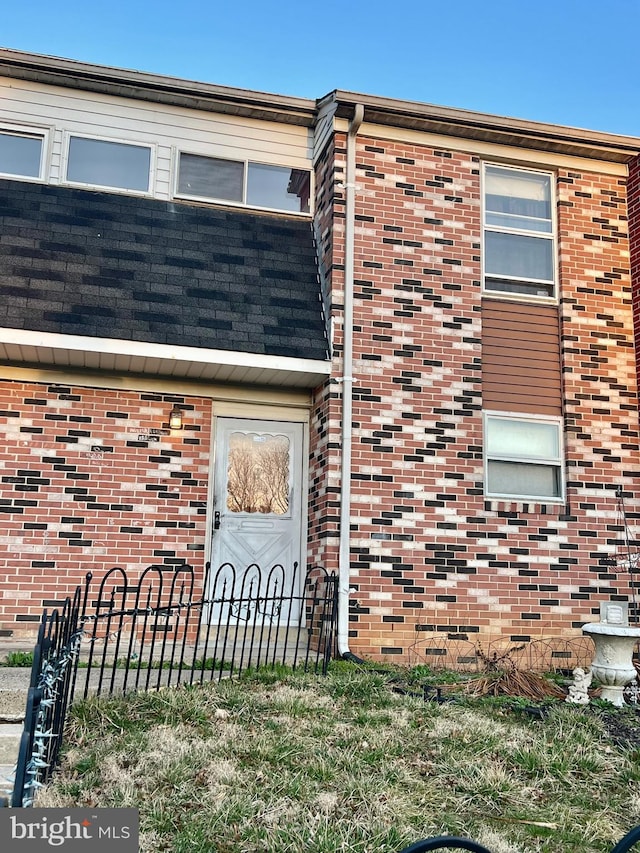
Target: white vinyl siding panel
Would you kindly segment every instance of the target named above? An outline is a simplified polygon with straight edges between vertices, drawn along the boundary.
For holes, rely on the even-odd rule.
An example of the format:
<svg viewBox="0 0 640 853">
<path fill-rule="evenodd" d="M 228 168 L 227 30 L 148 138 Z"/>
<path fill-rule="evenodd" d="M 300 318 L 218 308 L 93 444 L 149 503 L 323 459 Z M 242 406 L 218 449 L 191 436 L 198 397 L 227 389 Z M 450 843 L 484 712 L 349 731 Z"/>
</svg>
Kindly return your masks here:
<svg viewBox="0 0 640 853">
<path fill-rule="evenodd" d="M 51 154 L 50 161 L 49 180 L 53 183 L 59 183 L 62 175 L 62 169 L 64 145 L 64 133 L 62 129 L 58 128 L 52 133 Z"/>
<path fill-rule="evenodd" d="M 26 118 L 35 125 L 54 127 L 50 181 L 62 182 L 63 132 L 157 146 L 155 197 L 170 198 L 172 187 L 172 159 L 174 150 L 184 150 L 192 153 L 231 159 L 240 157 L 251 161 L 303 169 L 310 169 L 312 150 L 312 133 L 311 129 L 287 124 L 212 113 L 36 84 L 28 81 L 0 79 L 0 120 L 23 125 Z"/>
<path fill-rule="evenodd" d="M 155 177 L 155 197 L 166 198 L 172 193 L 173 179 L 172 173 L 173 165 L 173 150 L 171 146 L 165 145 L 158 145 L 157 150 L 157 159 Z"/>
<path fill-rule="evenodd" d="M 483 404 L 488 409 L 556 416 L 562 415 L 562 378 L 558 306 L 521 302 L 503 301 L 491 298 L 482 300 L 482 382 Z"/>
</svg>

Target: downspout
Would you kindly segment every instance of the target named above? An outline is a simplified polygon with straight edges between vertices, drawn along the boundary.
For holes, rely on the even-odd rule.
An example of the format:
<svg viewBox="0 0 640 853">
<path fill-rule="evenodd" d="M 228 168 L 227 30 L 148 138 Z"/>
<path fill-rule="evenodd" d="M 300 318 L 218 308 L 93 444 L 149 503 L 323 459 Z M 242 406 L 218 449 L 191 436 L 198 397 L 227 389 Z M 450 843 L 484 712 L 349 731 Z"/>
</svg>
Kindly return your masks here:
<svg viewBox="0 0 640 853">
<path fill-rule="evenodd" d="M 342 404 L 341 502 L 340 513 L 338 610 L 338 652 L 342 658 L 360 661 L 349 649 L 350 550 L 351 482 L 352 452 L 353 364 L 354 243 L 355 239 L 356 184 L 356 137 L 364 117 L 364 106 L 356 103 L 347 136 L 345 198 L 345 239 L 343 337 Z"/>
</svg>

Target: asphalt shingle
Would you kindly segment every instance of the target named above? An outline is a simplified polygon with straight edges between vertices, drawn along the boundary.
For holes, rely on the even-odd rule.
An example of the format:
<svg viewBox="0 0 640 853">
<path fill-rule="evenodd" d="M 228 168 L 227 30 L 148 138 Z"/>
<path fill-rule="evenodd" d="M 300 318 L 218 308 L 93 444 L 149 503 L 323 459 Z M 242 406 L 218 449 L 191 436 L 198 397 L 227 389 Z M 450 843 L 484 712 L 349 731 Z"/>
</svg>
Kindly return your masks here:
<svg viewBox="0 0 640 853">
<path fill-rule="evenodd" d="M 302 219 L 223 208 L 169 202 L 7 180 L 0 181 L 0 295 L 5 308 L 0 309 L 0 324 L 11 328 L 65 333 L 314 359 L 327 359 L 327 342 L 311 223 Z M 198 328 L 197 338 L 184 332 Z"/>
</svg>

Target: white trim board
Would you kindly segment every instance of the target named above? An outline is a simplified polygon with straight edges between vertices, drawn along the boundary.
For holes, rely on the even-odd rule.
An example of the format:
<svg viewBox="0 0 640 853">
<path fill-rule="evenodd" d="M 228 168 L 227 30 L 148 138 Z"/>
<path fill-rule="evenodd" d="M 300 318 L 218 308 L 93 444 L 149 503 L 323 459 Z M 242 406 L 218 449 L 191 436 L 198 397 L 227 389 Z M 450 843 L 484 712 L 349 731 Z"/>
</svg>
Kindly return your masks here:
<svg viewBox="0 0 640 853">
<path fill-rule="evenodd" d="M 331 363 L 326 361 L 201 348 L 43 332 L 38 332 L 0 328 L 0 360 L 13 365 L 36 365 L 107 371 L 114 373 L 146 374 L 195 380 L 259 384 L 298 388 L 315 388 L 331 374 Z"/>
<path fill-rule="evenodd" d="M 440 150 L 449 150 L 472 154 L 476 156 L 533 168 L 544 168 L 557 167 L 623 177 L 628 177 L 628 164 L 548 152 L 532 148 L 511 146 L 506 144 L 499 144 L 473 139 L 443 135 L 423 131 L 385 126 L 364 122 L 358 133 L 358 140 L 361 144 L 367 138 L 400 142 L 425 146 Z M 349 123 L 346 119 L 335 119 L 334 128 L 337 132 L 347 132 Z"/>
</svg>

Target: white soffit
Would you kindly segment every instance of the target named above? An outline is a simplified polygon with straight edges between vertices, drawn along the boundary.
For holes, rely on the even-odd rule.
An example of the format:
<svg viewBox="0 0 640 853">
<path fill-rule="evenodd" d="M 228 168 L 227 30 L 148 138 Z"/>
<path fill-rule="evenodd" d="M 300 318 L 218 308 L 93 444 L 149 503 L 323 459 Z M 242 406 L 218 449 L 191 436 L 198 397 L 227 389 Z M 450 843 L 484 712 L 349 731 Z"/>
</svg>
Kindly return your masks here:
<svg viewBox="0 0 640 853">
<path fill-rule="evenodd" d="M 113 339 L 107 339 L 10 329 L 0 329 L 0 363 L 13 366 L 49 366 L 194 380 L 298 388 L 312 388 L 321 384 L 331 372 L 330 362 L 326 361 L 150 343 Z"/>
</svg>

